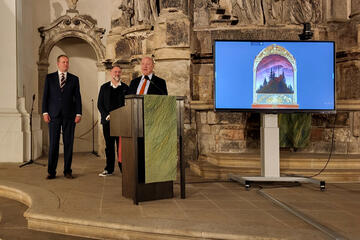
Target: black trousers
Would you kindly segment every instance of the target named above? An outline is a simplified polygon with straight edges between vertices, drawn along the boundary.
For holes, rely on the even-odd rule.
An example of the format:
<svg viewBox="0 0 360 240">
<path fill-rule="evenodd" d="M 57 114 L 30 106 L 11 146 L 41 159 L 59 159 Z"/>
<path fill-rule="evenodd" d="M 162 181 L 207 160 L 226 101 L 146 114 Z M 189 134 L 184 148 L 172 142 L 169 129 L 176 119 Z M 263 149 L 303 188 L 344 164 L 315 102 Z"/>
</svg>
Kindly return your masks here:
<svg viewBox="0 0 360 240">
<path fill-rule="evenodd" d="M 105 150 L 106 158 L 106 163 L 105 170 L 109 171 L 108 172 L 108 173 L 112 173 L 114 172 L 115 158 L 115 142 L 116 144 L 116 151 L 118 154 L 119 142 L 119 137 L 110 136 L 110 122 L 103 124 L 103 135 L 105 140 L 106 146 Z M 120 162 L 118 163 L 120 170 L 121 171 L 122 171 L 122 167 Z"/>
<path fill-rule="evenodd" d="M 49 150 L 48 167 L 48 171 L 49 175 L 56 176 L 56 170 L 58 161 L 59 151 L 59 142 L 60 138 L 61 128 L 63 133 L 64 155 L 64 167 L 63 174 L 72 173 L 72 169 L 71 169 L 73 149 L 74 138 L 75 126 L 74 118 L 66 118 L 60 117 L 58 118 L 51 119 L 50 123 L 48 124 L 49 128 Z"/>
</svg>

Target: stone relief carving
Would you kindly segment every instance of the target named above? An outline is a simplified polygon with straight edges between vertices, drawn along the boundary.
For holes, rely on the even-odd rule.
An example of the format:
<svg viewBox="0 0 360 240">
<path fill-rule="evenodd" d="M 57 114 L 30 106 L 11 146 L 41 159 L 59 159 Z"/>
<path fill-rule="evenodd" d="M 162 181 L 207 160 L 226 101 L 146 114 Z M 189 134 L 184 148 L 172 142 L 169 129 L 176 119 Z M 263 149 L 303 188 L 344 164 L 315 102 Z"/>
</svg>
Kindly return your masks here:
<svg viewBox="0 0 360 240">
<path fill-rule="evenodd" d="M 255 24 L 259 25 L 264 23 L 262 4 L 262 0 L 231 0 L 232 8 L 232 15 L 238 18 L 240 24 Z"/>
<path fill-rule="evenodd" d="M 102 44 L 101 39 L 105 33 L 105 29 L 96 27 L 97 21 L 88 15 L 77 15 L 73 17 L 65 15 L 52 22 L 49 26 L 43 27 L 38 28 L 42 41 L 39 50 L 39 55 L 40 63 L 47 63 L 47 59 L 52 48 L 57 42 L 66 37 L 75 37 L 80 38 L 84 40 L 90 44 L 94 49 L 97 56 L 98 62 L 102 62 L 105 58 L 105 46 Z"/>
<path fill-rule="evenodd" d="M 307 22 L 312 23 L 317 23 L 321 21 L 321 0 L 263 0 L 263 4 L 265 19 L 265 24 L 271 24 L 269 25 L 278 24 L 302 24 Z"/>
<path fill-rule="evenodd" d="M 210 13 L 210 9 L 213 8 L 218 8 L 220 7 L 218 3 L 218 1 L 210 0 L 195 0 L 194 3 L 194 25 L 199 26 L 204 26 L 209 25 Z"/>
<path fill-rule="evenodd" d="M 132 56 L 137 55 L 141 55 L 142 53 L 142 42 L 143 38 L 139 37 L 131 36 L 132 37 L 128 37 L 120 39 L 116 44 L 115 50 L 116 56 L 117 59 L 124 60 L 129 60 Z"/>
<path fill-rule="evenodd" d="M 70 10 L 76 10 L 78 0 L 67 0 L 67 3 Z"/>
<path fill-rule="evenodd" d="M 318 23 L 321 19 L 321 7 L 320 0 L 294 0 L 292 1 L 287 1 L 288 6 L 290 10 L 290 22 L 294 24 L 301 24 L 307 22 L 314 23 Z"/>
<path fill-rule="evenodd" d="M 216 7 L 220 7 L 218 0 L 195 0 L 194 3 L 194 10 L 196 11 L 197 9 L 206 8 Z"/>
<path fill-rule="evenodd" d="M 112 15 L 111 26 L 112 28 L 119 27 L 127 28 L 133 25 L 131 21 L 132 18 L 134 14 L 134 11 L 130 3 L 130 0 L 115 0 L 117 1 L 113 1 L 113 11 Z"/>
<path fill-rule="evenodd" d="M 133 21 L 134 25 L 149 24 L 153 25 L 158 17 L 158 13 L 157 9 L 156 0 L 131 0 L 134 11 L 134 17 Z"/>
<path fill-rule="evenodd" d="M 157 19 L 158 15 L 158 8 L 156 0 L 116 0 L 112 2 L 114 7 L 113 6 L 114 11 L 112 15 L 112 27 L 122 27 L 127 28 L 132 26 L 141 25 L 154 25 Z"/>
<path fill-rule="evenodd" d="M 211 8 L 224 9 L 234 17 L 238 19 L 239 24 L 269 25 L 284 24 L 302 24 L 306 22 L 313 23 L 318 23 L 322 21 L 322 16 L 323 0 L 194 0 L 194 16 L 199 17 L 200 21 L 195 21 L 195 26 L 197 22 L 204 26 L 204 16 L 204 8 Z M 212 14 L 215 14 L 214 10 Z"/>
<path fill-rule="evenodd" d="M 284 2 L 287 0 L 268 0 L 263 2 L 264 12 L 266 24 L 270 24 L 271 25 L 284 23 Z"/>
</svg>

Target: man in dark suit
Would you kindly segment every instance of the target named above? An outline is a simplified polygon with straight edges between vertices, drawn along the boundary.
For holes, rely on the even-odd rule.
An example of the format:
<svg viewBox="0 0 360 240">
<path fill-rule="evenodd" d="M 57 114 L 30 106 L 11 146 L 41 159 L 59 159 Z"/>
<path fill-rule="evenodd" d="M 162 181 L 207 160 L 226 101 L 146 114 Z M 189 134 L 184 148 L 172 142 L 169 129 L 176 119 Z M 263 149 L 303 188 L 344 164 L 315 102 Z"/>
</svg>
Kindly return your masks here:
<svg viewBox="0 0 360 240">
<path fill-rule="evenodd" d="M 82 108 L 79 81 L 78 77 L 72 74 L 67 72 L 69 67 L 69 58 L 65 55 L 60 55 L 57 59 L 57 63 L 58 71 L 51 73 L 46 76 L 42 106 L 42 110 L 44 121 L 49 125 L 49 145 L 48 168 L 48 174 L 47 179 L 52 179 L 56 177 L 56 170 L 58 161 L 59 149 L 59 143 L 61 128 L 63 133 L 64 153 L 64 168 L 63 172 L 65 177 L 71 179 L 73 178 L 71 169 L 73 148 L 75 127 L 81 120 Z"/>
<path fill-rule="evenodd" d="M 111 70 L 111 81 L 106 83 L 101 86 L 98 98 L 98 104 L 97 102 L 98 109 L 101 115 L 101 123 L 103 127 L 103 135 L 105 140 L 106 146 L 105 150 L 106 156 L 106 165 L 103 172 L 98 175 L 101 176 L 107 176 L 112 175 L 114 170 L 115 154 L 115 141 L 118 149 L 119 147 L 119 137 L 110 136 L 110 112 L 120 107 L 124 106 L 124 97 L 127 93 L 129 88 L 123 81 L 122 83 L 120 78 L 122 70 L 119 66 L 114 66 Z M 120 160 L 118 163 L 121 172 L 122 170 L 122 166 Z"/>
<path fill-rule="evenodd" d="M 165 80 L 158 77 L 153 73 L 154 66 L 154 62 L 152 58 L 150 57 L 144 57 L 141 61 L 141 68 L 142 76 L 139 77 L 132 80 L 129 87 L 129 94 L 133 94 L 142 95 L 146 94 L 161 95 L 168 95 L 167 88 Z"/>
</svg>

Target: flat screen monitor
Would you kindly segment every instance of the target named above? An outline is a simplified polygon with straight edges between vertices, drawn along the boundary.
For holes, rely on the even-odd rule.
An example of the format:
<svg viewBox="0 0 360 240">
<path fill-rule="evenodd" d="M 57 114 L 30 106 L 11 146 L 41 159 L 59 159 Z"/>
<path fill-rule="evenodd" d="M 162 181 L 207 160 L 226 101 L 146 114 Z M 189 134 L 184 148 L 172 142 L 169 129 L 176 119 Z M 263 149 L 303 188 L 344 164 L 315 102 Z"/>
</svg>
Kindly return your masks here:
<svg viewBox="0 0 360 240">
<path fill-rule="evenodd" d="M 334 42 L 326 41 L 214 41 L 214 73 L 215 85 L 214 90 L 215 110 L 231 110 L 269 112 L 273 113 L 280 112 L 320 112 L 335 111 L 335 50 Z"/>
</svg>

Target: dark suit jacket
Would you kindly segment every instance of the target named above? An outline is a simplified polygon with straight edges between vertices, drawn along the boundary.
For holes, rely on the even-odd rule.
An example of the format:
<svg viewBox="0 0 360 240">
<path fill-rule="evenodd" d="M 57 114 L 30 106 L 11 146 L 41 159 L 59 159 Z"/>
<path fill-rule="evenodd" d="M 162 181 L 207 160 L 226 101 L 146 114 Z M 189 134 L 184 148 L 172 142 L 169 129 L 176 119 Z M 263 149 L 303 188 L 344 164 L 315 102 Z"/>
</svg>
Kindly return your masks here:
<svg viewBox="0 0 360 240">
<path fill-rule="evenodd" d="M 101 86 L 98 98 L 98 101 L 97 105 L 101 115 L 101 124 L 103 124 L 107 123 L 106 118 L 113 109 L 111 109 L 110 98 L 110 92 L 112 87 L 108 81 L 107 83 L 105 83 Z M 120 90 L 122 94 L 119 94 L 120 105 L 116 107 L 120 107 L 124 106 L 124 97 L 127 93 L 129 88 L 125 83 L 121 82 L 121 86 L 119 86 Z"/>
<path fill-rule="evenodd" d="M 81 97 L 80 92 L 79 81 L 78 77 L 70 73 L 67 73 L 66 83 L 64 87 L 63 92 L 61 92 L 59 80 L 58 72 L 47 74 L 45 82 L 43 98 L 42 103 L 42 113 L 47 112 L 50 116 L 50 118 L 56 118 L 60 116 L 67 118 L 75 118 L 76 114 L 82 114 L 82 108 Z"/>
<path fill-rule="evenodd" d="M 147 94 L 158 95 L 168 95 L 166 83 L 164 79 L 160 78 L 153 74 L 148 90 Z M 130 84 L 129 89 L 130 87 L 128 95 L 129 94 L 136 94 L 137 89 L 139 84 L 141 80 L 141 75 L 140 77 L 133 79 Z"/>
</svg>

